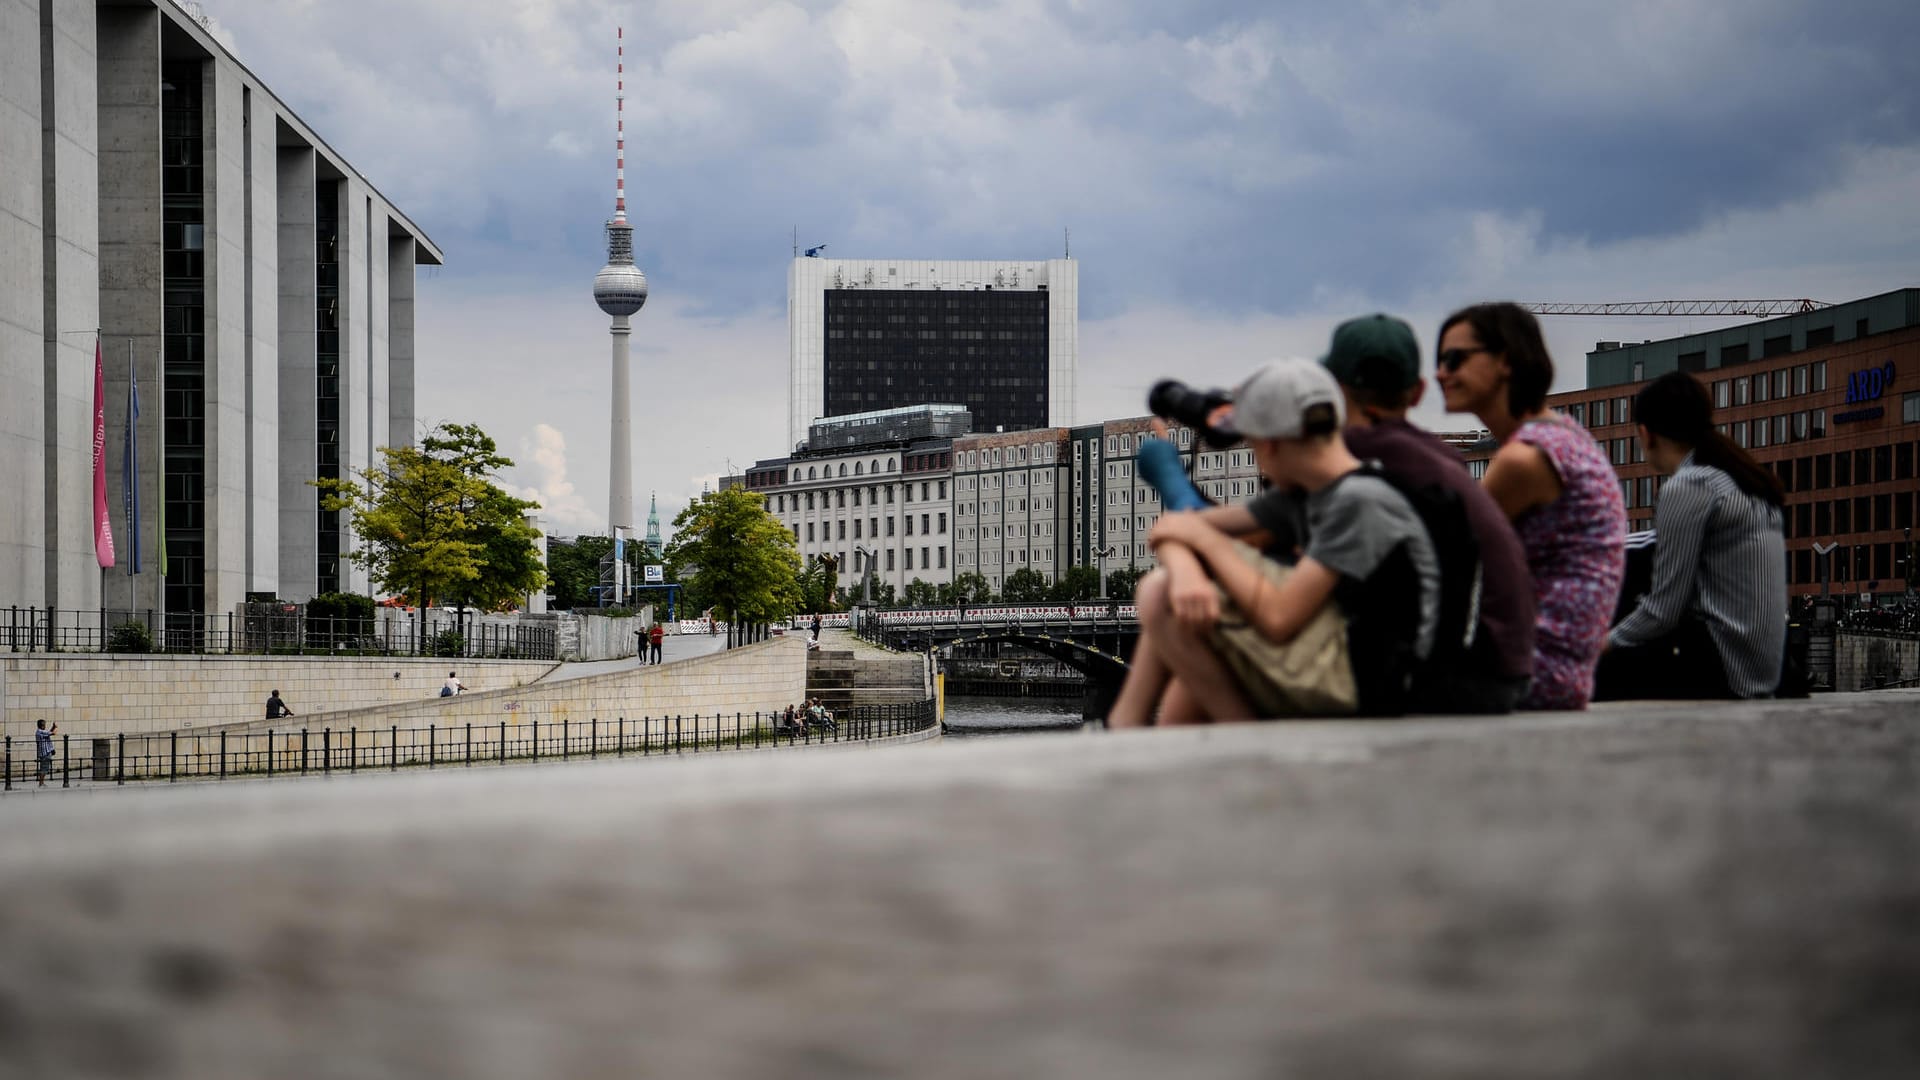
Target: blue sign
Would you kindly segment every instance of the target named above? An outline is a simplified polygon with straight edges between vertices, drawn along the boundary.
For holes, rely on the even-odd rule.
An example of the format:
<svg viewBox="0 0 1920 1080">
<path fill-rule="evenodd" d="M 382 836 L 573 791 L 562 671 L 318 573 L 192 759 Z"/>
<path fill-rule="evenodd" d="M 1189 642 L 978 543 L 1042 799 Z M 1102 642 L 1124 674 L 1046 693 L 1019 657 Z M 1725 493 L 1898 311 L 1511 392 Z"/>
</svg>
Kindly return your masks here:
<svg viewBox="0 0 1920 1080">
<path fill-rule="evenodd" d="M 1865 403 L 1880 400 L 1893 383 L 1895 376 L 1895 366 L 1891 360 L 1881 366 L 1860 370 L 1849 375 L 1845 404 Z"/>
</svg>

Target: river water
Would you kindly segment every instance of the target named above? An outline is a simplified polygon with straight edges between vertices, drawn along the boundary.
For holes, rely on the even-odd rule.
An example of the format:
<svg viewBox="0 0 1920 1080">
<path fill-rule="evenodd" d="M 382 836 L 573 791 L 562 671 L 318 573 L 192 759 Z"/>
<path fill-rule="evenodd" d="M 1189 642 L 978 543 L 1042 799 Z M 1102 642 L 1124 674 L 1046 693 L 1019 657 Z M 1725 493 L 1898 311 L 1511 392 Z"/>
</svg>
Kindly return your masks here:
<svg viewBox="0 0 1920 1080">
<path fill-rule="evenodd" d="M 1060 699 L 1015 697 L 947 696 L 946 701 L 946 736 L 950 738 L 1000 737 L 1046 731 L 1078 730 L 1081 726 L 1081 703 L 1078 698 Z"/>
</svg>

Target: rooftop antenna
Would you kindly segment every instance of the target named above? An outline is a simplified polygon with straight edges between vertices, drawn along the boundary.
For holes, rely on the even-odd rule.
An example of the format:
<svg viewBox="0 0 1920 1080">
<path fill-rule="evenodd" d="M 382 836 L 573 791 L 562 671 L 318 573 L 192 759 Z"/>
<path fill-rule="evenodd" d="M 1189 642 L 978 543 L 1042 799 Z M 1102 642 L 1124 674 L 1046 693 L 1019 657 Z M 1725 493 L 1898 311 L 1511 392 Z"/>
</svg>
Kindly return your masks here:
<svg viewBox="0 0 1920 1080">
<path fill-rule="evenodd" d="M 1071 259 L 1070 234 L 1070 228 L 1063 228 L 1064 240 L 1064 258 Z"/>
</svg>

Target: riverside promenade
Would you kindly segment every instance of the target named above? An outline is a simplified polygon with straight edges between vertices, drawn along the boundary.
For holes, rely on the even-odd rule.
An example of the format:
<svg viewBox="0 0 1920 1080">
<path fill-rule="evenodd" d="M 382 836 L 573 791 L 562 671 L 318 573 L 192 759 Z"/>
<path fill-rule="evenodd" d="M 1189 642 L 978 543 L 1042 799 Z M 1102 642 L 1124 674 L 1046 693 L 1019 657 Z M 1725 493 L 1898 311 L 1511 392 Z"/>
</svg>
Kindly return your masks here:
<svg viewBox="0 0 1920 1080">
<path fill-rule="evenodd" d="M 1888 691 L 1754 705 L 1607 705 L 1586 715 L 1230 726 L 1207 730 L 1063 734 L 958 743 L 160 787 L 101 788 L 91 797 L 0 802 L 0 1073 L 28 1076 L 285 1077 L 1176 1077 L 1913 1076 L 1920 1066 L 1920 692 Z"/>
</svg>

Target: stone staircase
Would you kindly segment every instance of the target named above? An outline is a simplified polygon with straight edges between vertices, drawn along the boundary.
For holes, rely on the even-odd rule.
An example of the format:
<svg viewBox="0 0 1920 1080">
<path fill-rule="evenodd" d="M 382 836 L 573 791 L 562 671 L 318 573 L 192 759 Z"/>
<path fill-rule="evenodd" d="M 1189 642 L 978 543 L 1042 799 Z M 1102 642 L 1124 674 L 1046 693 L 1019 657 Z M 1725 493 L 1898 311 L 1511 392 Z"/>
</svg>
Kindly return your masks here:
<svg viewBox="0 0 1920 1080">
<path fill-rule="evenodd" d="M 827 708 L 837 711 L 854 706 L 918 702 L 927 699 L 926 658 L 917 654 L 896 654 L 865 650 L 839 650 L 823 648 L 809 652 L 807 659 L 807 692 L 809 697 L 818 697 Z"/>
</svg>

